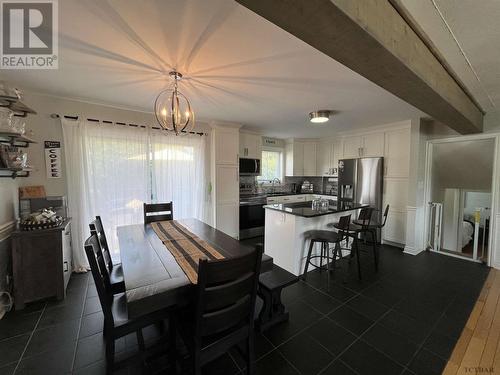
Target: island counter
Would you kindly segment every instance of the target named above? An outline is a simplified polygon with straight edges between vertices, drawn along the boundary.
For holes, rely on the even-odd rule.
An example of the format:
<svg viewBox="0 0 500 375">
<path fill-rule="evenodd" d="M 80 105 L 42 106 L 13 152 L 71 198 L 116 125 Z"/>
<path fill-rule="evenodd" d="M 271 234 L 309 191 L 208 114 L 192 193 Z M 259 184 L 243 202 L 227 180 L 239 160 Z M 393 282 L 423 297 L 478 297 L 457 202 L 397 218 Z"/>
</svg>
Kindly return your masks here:
<svg viewBox="0 0 500 375">
<path fill-rule="evenodd" d="M 330 201 L 329 208 L 324 210 L 312 210 L 312 202 L 305 202 L 285 204 L 277 204 L 265 205 L 265 253 L 273 258 L 276 264 L 297 276 L 301 275 L 303 271 L 307 252 L 308 241 L 304 237 L 305 232 L 316 229 L 330 230 L 327 225 L 338 221 L 341 216 L 351 214 L 351 220 L 357 218 L 358 210 L 369 205 L 356 203 L 344 202 Z M 319 252 L 319 246 L 314 251 Z"/>
</svg>

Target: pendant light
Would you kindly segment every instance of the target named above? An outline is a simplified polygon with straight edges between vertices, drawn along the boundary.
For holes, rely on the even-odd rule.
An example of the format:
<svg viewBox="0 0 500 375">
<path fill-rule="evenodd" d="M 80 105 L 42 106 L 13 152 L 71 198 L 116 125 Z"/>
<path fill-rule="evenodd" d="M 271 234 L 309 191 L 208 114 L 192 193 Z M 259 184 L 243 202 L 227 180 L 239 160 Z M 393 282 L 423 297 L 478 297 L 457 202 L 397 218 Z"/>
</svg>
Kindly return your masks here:
<svg viewBox="0 0 500 375">
<path fill-rule="evenodd" d="M 159 93 L 155 101 L 155 114 L 157 121 L 162 128 L 170 131 L 174 131 L 176 135 L 184 134 L 188 134 L 193 131 L 195 122 L 194 114 L 189 101 L 178 89 L 178 81 L 182 79 L 182 74 L 176 71 L 170 71 L 169 76 L 174 80 L 173 87 L 165 90 Z"/>
</svg>

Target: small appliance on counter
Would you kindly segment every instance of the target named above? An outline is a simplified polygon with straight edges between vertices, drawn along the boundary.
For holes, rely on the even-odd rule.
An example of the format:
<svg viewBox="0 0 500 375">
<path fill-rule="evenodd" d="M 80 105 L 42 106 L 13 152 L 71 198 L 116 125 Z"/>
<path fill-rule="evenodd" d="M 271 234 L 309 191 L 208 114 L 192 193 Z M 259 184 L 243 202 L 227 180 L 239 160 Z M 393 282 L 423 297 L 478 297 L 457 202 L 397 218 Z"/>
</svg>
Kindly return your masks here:
<svg viewBox="0 0 500 375">
<path fill-rule="evenodd" d="M 302 183 L 301 190 L 301 192 L 304 193 L 313 193 L 313 191 L 314 185 L 310 182 L 306 180 Z"/>
</svg>

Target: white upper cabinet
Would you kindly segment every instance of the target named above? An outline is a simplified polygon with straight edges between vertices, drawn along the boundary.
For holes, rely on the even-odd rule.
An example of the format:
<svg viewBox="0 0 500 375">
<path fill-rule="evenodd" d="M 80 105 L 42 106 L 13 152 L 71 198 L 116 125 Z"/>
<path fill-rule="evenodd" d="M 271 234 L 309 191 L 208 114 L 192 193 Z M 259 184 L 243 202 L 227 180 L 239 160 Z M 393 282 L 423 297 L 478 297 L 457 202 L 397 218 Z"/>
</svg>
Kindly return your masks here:
<svg viewBox="0 0 500 375">
<path fill-rule="evenodd" d="M 343 141 L 343 158 L 375 157 L 380 157 L 384 156 L 384 132 L 379 132 L 377 133 L 372 133 L 361 135 L 344 137 Z"/>
<path fill-rule="evenodd" d="M 385 157 L 384 162 L 385 168 L 385 177 L 405 178 L 409 176 L 410 148 L 410 128 L 405 128 L 401 129 L 390 130 L 385 132 Z"/>
<path fill-rule="evenodd" d="M 239 152 L 239 156 L 242 158 L 261 159 L 262 149 L 262 136 L 248 133 L 240 133 Z"/>
<path fill-rule="evenodd" d="M 285 176 L 316 176 L 318 172 L 317 169 L 317 142 L 313 141 L 304 141 L 290 140 L 286 143 L 285 150 L 285 158 L 286 162 L 285 171 Z"/>
<path fill-rule="evenodd" d="M 317 174 L 316 165 L 317 157 L 316 142 L 303 142 L 303 176 L 316 176 Z"/>
<path fill-rule="evenodd" d="M 317 176 L 329 176 L 334 175 L 334 168 L 338 168 L 338 162 L 339 158 L 342 158 L 341 151 L 341 145 L 339 141 L 330 139 L 322 140 L 317 143 Z"/>
<path fill-rule="evenodd" d="M 373 133 L 361 136 L 361 157 L 380 157 L 384 156 L 384 132 L 378 133 Z"/>
<path fill-rule="evenodd" d="M 348 136 L 350 137 L 345 137 L 343 140 L 343 158 L 347 159 L 352 158 L 357 158 L 361 156 L 362 138 L 359 136 Z"/>
<path fill-rule="evenodd" d="M 224 164 L 239 165 L 239 133 L 238 129 L 217 129 L 216 132 L 214 145 L 215 149 L 215 164 Z"/>
</svg>

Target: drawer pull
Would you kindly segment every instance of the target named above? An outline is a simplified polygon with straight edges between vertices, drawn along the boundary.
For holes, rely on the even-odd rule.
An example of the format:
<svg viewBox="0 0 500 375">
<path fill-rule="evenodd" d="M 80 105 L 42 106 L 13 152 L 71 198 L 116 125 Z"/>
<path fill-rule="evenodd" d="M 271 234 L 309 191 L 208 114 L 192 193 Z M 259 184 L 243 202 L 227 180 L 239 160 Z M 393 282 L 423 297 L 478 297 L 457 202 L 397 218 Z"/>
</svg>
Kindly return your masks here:
<svg viewBox="0 0 500 375">
<path fill-rule="evenodd" d="M 64 263 L 63 261 L 63 266 L 64 266 L 63 270 L 64 272 L 68 272 L 69 270 L 68 263 L 66 260 Z"/>
</svg>

